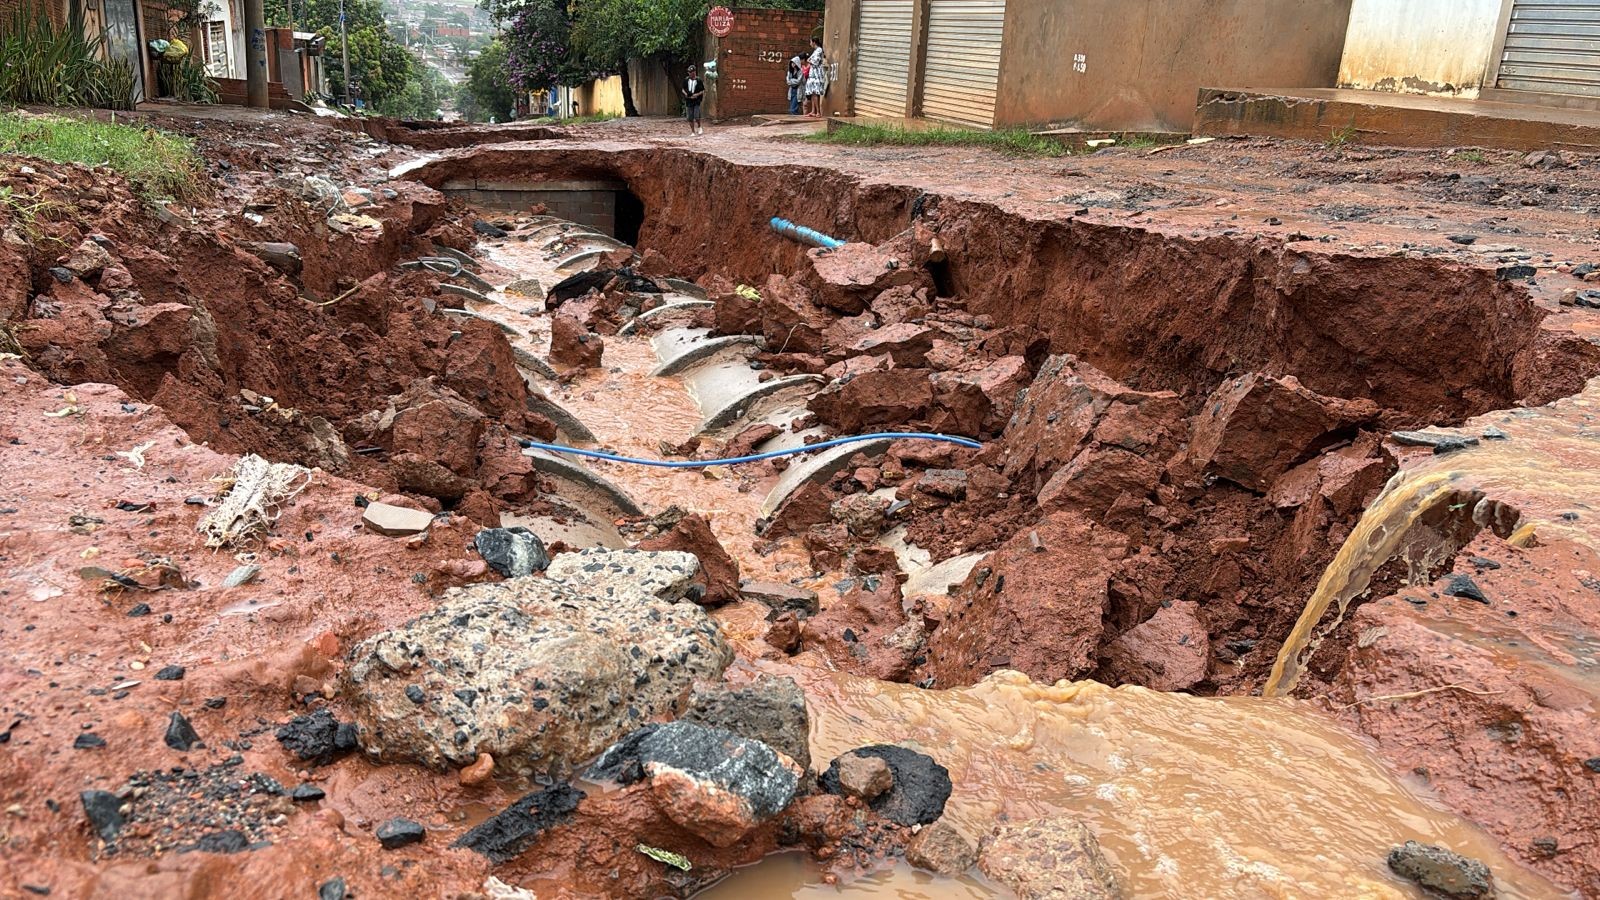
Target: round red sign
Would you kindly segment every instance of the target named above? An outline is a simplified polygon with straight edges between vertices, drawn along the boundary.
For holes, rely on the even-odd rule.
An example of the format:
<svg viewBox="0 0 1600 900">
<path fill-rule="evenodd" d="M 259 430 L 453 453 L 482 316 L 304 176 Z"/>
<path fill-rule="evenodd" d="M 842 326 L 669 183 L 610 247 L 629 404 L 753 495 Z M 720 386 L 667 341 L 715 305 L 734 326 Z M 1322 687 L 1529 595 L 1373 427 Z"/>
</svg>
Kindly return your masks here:
<svg viewBox="0 0 1600 900">
<path fill-rule="evenodd" d="M 731 32 L 733 25 L 733 13 L 729 8 L 721 6 L 711 8 L 707 16 L 707 27 L 710 32 L 719 37 L 725 37 Z"/>
</svg>

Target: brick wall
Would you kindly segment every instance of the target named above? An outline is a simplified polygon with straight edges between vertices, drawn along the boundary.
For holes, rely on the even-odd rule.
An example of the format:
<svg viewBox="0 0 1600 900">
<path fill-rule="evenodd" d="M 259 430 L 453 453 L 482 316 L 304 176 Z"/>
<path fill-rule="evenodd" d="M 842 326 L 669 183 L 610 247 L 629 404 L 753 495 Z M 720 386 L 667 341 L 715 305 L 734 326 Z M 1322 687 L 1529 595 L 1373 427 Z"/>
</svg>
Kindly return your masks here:
<svg viewBox="0 0 1600 900">
<path fill-rule="evenodd" d="M 711 116 L 721 119 L 768 113 L 788 113 L 785 71 L 788 58 L 798 52 L 803 55 L 810 50 L 809 38 L 824 18 L 821 11 L 772 10 L 735 7 L 733 32 L 720 40 L 707 34 L 707 46 L 716 48 L 719 76 L 707 111 Z"/>
<path fill-rule="evenodd" d="M 36 14 L 41 9 L 47 13 L 52 22 L 58 25 L 64 24 L 66 20 L 66 5 L 58 0 L 0 0 L 0 28 L 9 26 L 18 9 L 28 9 L 30 17 Z"/>
</svg>

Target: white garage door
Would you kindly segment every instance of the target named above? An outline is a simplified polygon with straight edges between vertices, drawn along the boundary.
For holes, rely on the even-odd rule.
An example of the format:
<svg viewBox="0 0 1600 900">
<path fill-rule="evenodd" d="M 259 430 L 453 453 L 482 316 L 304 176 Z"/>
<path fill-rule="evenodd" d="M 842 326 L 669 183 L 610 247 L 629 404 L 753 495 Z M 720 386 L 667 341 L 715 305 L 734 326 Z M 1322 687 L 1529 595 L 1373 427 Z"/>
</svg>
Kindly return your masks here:
<svg viewBox="0 0 1600 900">
<path fill-rule="evenodd" d="M 856 115 L 905 117 L 912 38 L 912 25 L 915 0 L 861 0 L 860 4 L 854 102 Z"/>
<path fill-rule="evenodd" d="M 993 122 L 1005 12 L 1005 0 L 931 0 L 922 99 L 922 113 L 928 118 L 988 128 Z"/>
<path fill-rule="evenodd" d="M 1600 0 L 1515 0 L 1503 50 L 1496 86 L 1505 89 L 1592 96 L 1600 96 Z"/>
</svg>

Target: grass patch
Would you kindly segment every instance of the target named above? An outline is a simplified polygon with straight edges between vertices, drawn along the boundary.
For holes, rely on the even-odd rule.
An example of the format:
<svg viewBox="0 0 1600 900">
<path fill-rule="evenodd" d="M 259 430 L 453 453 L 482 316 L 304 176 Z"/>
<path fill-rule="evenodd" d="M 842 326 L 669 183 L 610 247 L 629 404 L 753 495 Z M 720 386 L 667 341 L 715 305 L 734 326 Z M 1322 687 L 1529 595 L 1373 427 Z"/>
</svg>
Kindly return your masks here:
<svg viewBox="0 0 1600 900">
<path fill-rule="evenodd" d="M 107 166 L 123 176 L 139 196 L 147 200 L 188 199 L 199 193 L 203 167 L 191 141 L 155 129 L 50 116 L 38 116 L 14 113 L 0 113 L 0 153 L 32 156 L 59 163 L 76 163 L 91 166 Z"/>
<path fill-rule="evenodd" d="M 1477 150 L 1465 150 L 1456 152 L 1454 155 L 1455 160 L 1471 163 L 1482 163 L 1486 161 L 1486 156 L 1484 152 Z"/>
<path fill-rule="evenodd" d="M 984 148 L 1015 156 L 1057 157 L 1067 155 L 1069 151 L 1059 143 L 1020 128 L 988 130 L 953 128 L 908 129 L 900 126 L 844 123 L 831 130 L 807 136 L 807 140 L 823 143 L 857 146 L 924 146 L 931 147 L 956 146 Z"/>
</svg>

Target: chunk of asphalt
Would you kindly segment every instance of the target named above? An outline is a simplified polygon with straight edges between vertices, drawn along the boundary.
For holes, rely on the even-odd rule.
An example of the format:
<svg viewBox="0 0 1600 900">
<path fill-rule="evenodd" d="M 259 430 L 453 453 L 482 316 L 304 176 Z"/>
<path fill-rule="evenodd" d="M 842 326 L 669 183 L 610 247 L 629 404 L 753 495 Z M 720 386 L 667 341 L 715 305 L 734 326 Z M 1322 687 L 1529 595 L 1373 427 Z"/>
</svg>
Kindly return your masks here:
<svg viewBox="0 0 1600 900">
<path fill-rule="evenodd" d="M 559 783 L 520 798 L 505 809 L 462 835 L 453 845 L 480 853 L 495 863 L 501 863 L 516 857 L 535 841 L 542 832 L 567 820 L 586 794 L 567 783 Z"/>
<path fill-rule="evenodd" d="M 891 745 L 868 745 L 849 752 L 853 754 L 878 757 L 888 763 L 893 775 L 893 787 L 870 802 L 869 806 L 881 815 L 902 826 L 925 825 L 937 820 L 942 814 L 953 787 L 948 770 L 930 757 L 908 748 Z M 845 792 L 840 780 L 840 764 L 837 758 L 818 780 L 823 791 L 842 796 Z"/>
<path fill-rule="evenodd" d="M 292 800 L 298 802 L 310 802 L 320 800 L 325 797 L 325 791 L 318 786 L 308 783 L 302 783 L 293 788 L 289 795 Z"/>
<path fill-rule="evenodd" d="M 1492 873 L 1482 862 L 1458 854 L 1443 847 L 1408 841 L 1391 849 L 1386 860 L 1389 868 L 1397 874 L 1420 885 L 1431 893 L 1459 900 L 1485 900 L 1495 895 Z"/>
<path fill-rule="evenodd" d="M 341 876 L 337 876 L 321 884 L 318 889 L 318 900 L 344 900 L 348 895 L 348 889 L 345 879 Z"/>
<path fill-rule="evenodd" d="M 177 665 L 169 665 L 164 667 L 155 674 L 154 679 L 158 681 L 180 681 L 185 677 L 186 671 L 185 667 Z"/>
<path fill-rule="evenodd" d="M 423 841 L 426 835 L 426 830 L 420 823 L 401 817 L 396 817 L 383 822 L 374 833 L 383 848 L 391 850 Z"/>
<path fill-rule="evenodd" d="M 102 841 L 109 842 L 113 840 L 126 821 L 122 813 L 123 801 L 112 792 L 101 790 L 88 790 L 80 793 L 80 800 L 89 821 Z"/>
<path fill-rule="evenodd" d="M 189 721 L 179 711 L 173 711 L 170 715 L 167 729 L 164 736 L 164 742 L 171 748 L 182 752 L 186 752 L 195 746 L 201 744 L 201 740 Z"/>
<path fill-rule="evenodd" d="M 355 727 L 350 723 L 341 723 L 327 709 L 320 709 L 311 714 L 297 717 L 277 730 L 275 736 L 282 745 L 300 759 L 323 765 L 337 756 L 355 750 L 357 746 Z"/>
<path fill-rule="evenodd" d="M 1471 600 L 1489 605 L 1490 601 L 1470 575 L 1460 573 L 1450 575 L 1443 591 L 1444 595 Z"/>
</svg>

